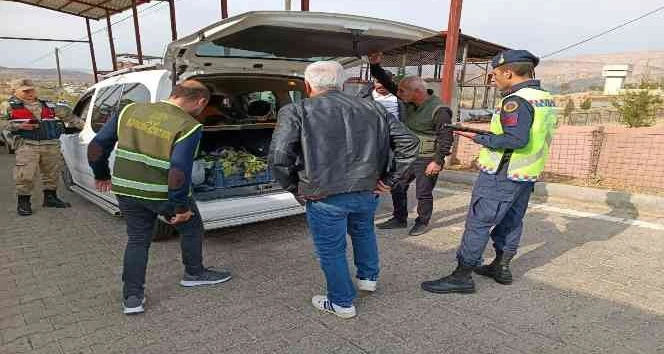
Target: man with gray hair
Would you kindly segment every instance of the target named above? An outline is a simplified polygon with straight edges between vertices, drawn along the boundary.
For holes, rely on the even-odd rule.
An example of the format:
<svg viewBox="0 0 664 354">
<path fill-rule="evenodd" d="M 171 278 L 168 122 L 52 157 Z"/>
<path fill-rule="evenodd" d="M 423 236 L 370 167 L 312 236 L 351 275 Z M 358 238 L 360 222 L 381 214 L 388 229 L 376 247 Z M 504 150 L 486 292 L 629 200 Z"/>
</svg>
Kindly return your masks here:
<svg viewBox="0 0 664 354">
<path fill-rule="evenodd" d="M 418 215 L 414 225 L 408 233 L 412 236 L 418 236 L 426 233 L 433 211 L 433 190 L 444 164 L 444 157 L 450 154 L 453 143 L 453 132 L 443 126 L 451 123 L 452 111 L 442 103 L 438 97 L 429 93 L 422 78 L 417 76 L 405 76 L 398 84 L 394 83 L 385 70 L 380 67 L 383 53 L 371 53 L 369 57 L 371 74 L 385 88 L 407 104 L 406 113 L 402 119 L 407 127 L 420 138 L 419 156 L 417 160 L 402 177 L 400 181 L 392 190 L 392 196 L 394 209 L 393 218 L 376 226 L 381 229 L 407 228 L 408 211 L 407 202 L 407 193 L 410 183 L 415 179 L 418 204 L 417 211 Z"/>
<path fill-rule="evenodd" d="M 378 252 L 374 227 L 374 219 L 379 193 L 388 191 L 398 178 L 417 157 L 418 139 L 380 105 L 374 102 L 343 93 L 344 71 L 340 64 L 334 61 L 323 61 L 310 64 L 305 71 L 305 88 L 309 98 L 283 107 L 278 114 L 278 124 L 275 130 L 270 150 L 269 163 L 278 182 L 306 206 L 308 224 L 327 284 L 327 296 L 313 296 L 312 302 L 315 307 L 343 318 L 355 317 L 356 310 L 352 302 L 357 293 L 350 275 L 346 258 L 346 235 L 350 234 L 353 246 L 354 262 L 357 268 L 357 288 L 362 291 L 375 292 L 379 271 Z"/>
</svg>

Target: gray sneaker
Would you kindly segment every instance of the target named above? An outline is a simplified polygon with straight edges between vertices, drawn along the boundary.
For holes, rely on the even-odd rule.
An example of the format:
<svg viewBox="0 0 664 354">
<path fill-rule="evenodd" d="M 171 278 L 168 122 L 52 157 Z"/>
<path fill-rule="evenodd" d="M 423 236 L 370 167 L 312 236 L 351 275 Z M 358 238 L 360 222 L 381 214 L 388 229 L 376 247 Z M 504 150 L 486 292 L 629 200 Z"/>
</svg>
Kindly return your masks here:
<svg viewBox="0 0 664 354">
<path fill-rule="evenodd" d="M 231 275 L 230 272 L 224 271 L 217 271 L 207 268 L 201 273 L 197 275 L 192 275 L 185 273 L 181 281 L 180 280 L 180 285 L 186 287 L 191 287 L 207 285 L 212 285 L 222 283 L 227 281 L 231 279 Z"/>
<path fill-rule="evenodd" d="M 123 313 L 129 315 L 135 314 L 139 314 L 144 312 L 145 297 L 140 297 L 136 295 L 131 295 L 123 300 Z"/>
</svg>

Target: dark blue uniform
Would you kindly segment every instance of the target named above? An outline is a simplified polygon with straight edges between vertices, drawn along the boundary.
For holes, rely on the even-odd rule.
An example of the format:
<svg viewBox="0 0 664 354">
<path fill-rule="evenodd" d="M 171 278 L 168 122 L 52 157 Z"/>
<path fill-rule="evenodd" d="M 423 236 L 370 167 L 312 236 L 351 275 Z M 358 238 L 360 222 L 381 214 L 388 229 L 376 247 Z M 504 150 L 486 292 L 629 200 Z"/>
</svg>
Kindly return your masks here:
<svg viewBox="0 0 664 354">
<path fill-rule="evenodd" d="M 518 248 L 522 232 L 522 223 L 534 185 L 533 182 L 511 180 L 506 177 L 512 151 L 523 148 L 528 145 L 535 112 L 533 106 L 523 98 L 516 96 L 508 96 L 523 88 L 541 89 L 538 80 L 526 80 L 502 92 L 504 98 L 500 112 L 500 123 L 504 133 L 495 135 L 476 135 L 473 140 L 489 149 L 497 149 L 505 151 L 495 174 L 481 172 L 474 186 L 470 205 L 466 220 L 465 230 L 457 254 L 458 265 L 452 274 L 436 280 L 422 282 L 421 287 L 426 291 L 437 293 L 475 293 L 475 284 L 470 274 L 474 271 L 481 275 L 487 276 L 502 284 L 510 284 L 513 278 L 508 266 Z M 540 60 L 529 52 L 522 50 L 507 50 L 494 57 L 492 64 L 494 68 L 511 63 L 528 63 L 535 67 Z M 479 267 L 482 263 L 482 255 L 489 239 L 493 239 L 497 257 L 490 264 Z"/>
<path fill-rule="evenodd" d="M 482 263 L 482 254 L 490 237 L 493 241 L 495 250 L 516 253 L 519 244 L 522 231 L 522 219 L 525 214 L 534 182 L 517 182 L 507 178 L 508 152 L 495 176 L 481 171 L 474 186 L 469 210 L 466 221 L 465 230 L 457 256 L 460 262 L 466 265 L 475 267 Z M 534 112 L 532 105 L 522 98 L 517 96 L 512 96 L 505 100 L 501 109 L 501 123 L 504 133 L 499 135 L 477 135 L 473 141 L 491 149 L 501 149 L 512 150 L 524 147 L 528 144 L 530 131 L 533 122 Z M 540 84 L 538 80 L 531 80 L 515 86 L 503 93 L 503 98 L 525 87 L 540 89 Z"/>
</svg>

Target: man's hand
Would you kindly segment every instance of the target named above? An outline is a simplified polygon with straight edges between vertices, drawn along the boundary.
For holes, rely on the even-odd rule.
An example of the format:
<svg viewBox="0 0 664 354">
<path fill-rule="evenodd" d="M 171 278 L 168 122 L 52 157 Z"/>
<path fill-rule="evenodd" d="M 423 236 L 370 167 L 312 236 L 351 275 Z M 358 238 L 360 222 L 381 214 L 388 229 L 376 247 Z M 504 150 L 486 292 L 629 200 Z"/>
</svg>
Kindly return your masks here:
<svg viewBox="0 0 664 354">
<path fill-rule="evenodd" d="M 105 193 L 110 191 L 112 185 L 111 180 L 95 180 L 95 187 L 98 192 L 100 192 Z"/>
<path fill-rule="evenodd" d="M 189 221 L 194 214 L 189 210 L 183 213 L 176 213 L 176 215 L 168 220 L 169 224 L 174 225 L 180 224 Z"/>
<path fill-rule="evenodd" d="M 18 128 L 21 130 L 28 130 L 28 131 L 32 130 L 37 129 L 39 125 L 37 124 L 26 123 L 22 123 L 18 125 Z"/>
<path fill-rule="evenodd" d="M 429 163 L 425 171 L 425 175 L 430 176 L 434 176 L 439 174 L 442 169 L 442 166 L 434 161 L 430 162 L 432 163 Z"/>
<path fill-rule="evenodd" d="M 475 133 L 470 132 L 454 131 L 454 134 L 457 135 L 465 137 L 471 139 L 471 140 L 474 139 L 477 134 Z"/>
<path fill-rule="evenodd" d="M 388 186 L 381 181 L 379 180 L 374 191 L 375 194 L 379 194 L 384 193 L 391 191 L 391 187 L 389 186 Z"/>
<path fill-rule="evenodd" d="M 382 60 L 383 56 L 383 53 L 381 52 L 373 52 L 368 54 L 368 59 L 370 64 L 380 64 Z"/>
</svg>

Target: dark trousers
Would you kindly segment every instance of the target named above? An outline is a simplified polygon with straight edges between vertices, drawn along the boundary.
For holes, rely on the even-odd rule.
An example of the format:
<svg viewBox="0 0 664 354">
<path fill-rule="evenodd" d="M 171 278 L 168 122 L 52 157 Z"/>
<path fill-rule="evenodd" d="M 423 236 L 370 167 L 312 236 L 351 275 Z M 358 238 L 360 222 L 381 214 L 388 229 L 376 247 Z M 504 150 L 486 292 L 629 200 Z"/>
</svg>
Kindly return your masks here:
<svg viewBox="0 0 664 354">
<path fill-rule="evenodd" d="M 117 195 L 120 210 L 126 222 L 127 228 L 128 240 L 124 255 L 122 280 L 124 284 L 123 291 L 124 299 L 131 295 L 143 296 L 147 263 L 148 263 L 148 253 L 154 230 L 154 226 L 158 216 L 167 212 L 167 202 L 146 200 L 138 198 Z M 203 271 L 202 258 L 202 248 L 203 224 L 195 202 L 191 201 L 191 210 L 194 215 L 188 222 L 177 225 L 176 228 L 179 233 L 181 242 L 182 259 L 185 266 L 185 271 L 189 274 L 196 275 Z"/>
<path fill-rule="evenodd" d="M 519 245 L 523 229 L 523 218 L 526 212 L 534 184 L 530 182 L 517 182 L 507 179 L 503 171 L 497 175 L 489 175 L 481 172 L 474 186 L 470 205 L 466 220 L 465 229 L 457 255 L 458 260 L 467 266 L 478 266 L 482 264 L 482 256 L 489 238 L 493 240 L 495 251 L 502 251 L 508 254 L 516 254 Z"/>
<path fill-rule="evenodd" d="M 416 185 L 416 197 L 418 201 L 417 211 L 418 215 L 416 222 L 428 225 L 432 215 L 433 209 L 433 190 L 437 182 L 438 175 L 432 176 L 425 175 L 426 168 L 432 162 L 432 158 L 418 158 L 407 170 L 402 176 L 398 184 L 394 186 L 391 193 L 393 202 L 394 211 L 393 215 L 396 220 L 407 221 L 408 215 L 407 194 L 410 183 L 415 179 Z"/>
</svg>

